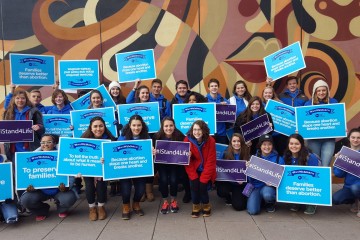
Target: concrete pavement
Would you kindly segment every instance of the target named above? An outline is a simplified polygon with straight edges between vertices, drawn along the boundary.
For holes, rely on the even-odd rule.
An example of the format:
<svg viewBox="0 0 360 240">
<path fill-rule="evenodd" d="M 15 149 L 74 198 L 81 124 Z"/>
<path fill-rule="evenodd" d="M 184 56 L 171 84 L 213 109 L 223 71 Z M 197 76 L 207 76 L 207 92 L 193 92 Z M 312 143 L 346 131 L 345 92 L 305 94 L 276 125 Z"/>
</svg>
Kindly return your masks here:
<svg viewBox="0 0 360 240">
<path fill-rule="evenodd" d="M 263 211 L 260 215 L 252 216 L 248 215 L 246 211 L 236 212 L 230 206 L 226 206 L 224 200 L 217 197 L 213 190 L 210 194 L 210 200 L 213 206 L 212 216 L 208 218 L 201 217 L 197 219 L 191 219 L 191 203 L 183 204 L 181 200 L 183 193 L 179 194 L 180 212 L 160 215 L 161 199 L 160 195 L 156 188 L 156 201 L 142 203 L 145 215 L 141 217 L 133 215 L 130 221 L 121 220 L 121 197 L 110 197 L 106 206 L 108 216 L 106 220 L 92 222 L 88 221 L 88 206 L 84 194 L 81 194 L 81 198 L 75 205 L 67 218 L 61 219 L 56 215 L 54 204 L 50 202 L 52 206 L 50 216 L 42 222 L 35 222 L 35 216 L 22 217 L 19 223 L 12 225 L 0 224 L 0 239 L 30 239 L 34 240 L 39 239 L 84 239 L 88 240 L 95 239 L 103 240 L 112 239 L 129 239 L 133 240 L 142 239 L 178 239 L 195 240 L 246 239 L 267 239 L 271 240 L 292 239 L 302 239 L 351 240 L 359 239 L 360 233 L 360 218 L 356 217 L 356 214 L 349 211 L 350 205 L 327 207 L 318 207 L 316 214 L 309 216 L 300 211 L 296 213 L 290 211 L 288 204 L 278 203 L 275 213 L 267 213 Z M 333 184 L 333 191 L 337 190 L 343 185 Z"/>
</svg>

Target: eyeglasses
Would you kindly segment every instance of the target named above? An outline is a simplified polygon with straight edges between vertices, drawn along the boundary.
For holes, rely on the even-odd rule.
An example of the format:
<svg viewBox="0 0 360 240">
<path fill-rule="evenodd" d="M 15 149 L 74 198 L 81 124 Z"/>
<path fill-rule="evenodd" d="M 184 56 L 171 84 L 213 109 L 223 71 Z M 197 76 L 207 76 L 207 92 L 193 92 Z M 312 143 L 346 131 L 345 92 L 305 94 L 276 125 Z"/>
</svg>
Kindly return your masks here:
<svg viewBox="0 0 360 240">
<path fill-rule="evenodd" d="M 43 145 L 49 145 L 53 143 L 53 141 L 41 141 L 40 144 Z"/>
</svg>

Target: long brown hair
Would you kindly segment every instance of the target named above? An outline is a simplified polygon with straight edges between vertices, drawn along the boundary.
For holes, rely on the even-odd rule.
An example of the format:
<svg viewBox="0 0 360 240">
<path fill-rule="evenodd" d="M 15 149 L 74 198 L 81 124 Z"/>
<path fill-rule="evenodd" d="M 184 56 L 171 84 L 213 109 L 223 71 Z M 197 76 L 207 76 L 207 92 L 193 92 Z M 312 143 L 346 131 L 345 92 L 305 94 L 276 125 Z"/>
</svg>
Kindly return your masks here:
<svg viewBox="0 0 360 240">
<path fill-rule="evenodd" d="M 53 93 L 51 98 L 51 102 L 55 105 L 56 105 L 55 99 L 59 93 L 63 96 L 64 100 L 64 105 L 66 105 L 70 103 L 70 100 L 69 102 L 68 97 L 64 91 L 60 89 L 56 89 Z"/>
<path fill-rule="evenodd" d="M 236 89 L 237 85 L 242 84 L 246 90 L 243 96 L 242 97 L 248 101 L 252 98 L 252 95 L 249 93 L 248 88 L 244 80 L 239 80 L 236 82 L 235 83 L 233 87 L 233 94 L 237 96 L 236 91 Z"/>
<path fill-rule="evenodd" d="M 25 99 L 26 99 L 25 106 L 33 107 L 32 104 L 29 99 L 27 95 L 27 92 L 22 90 L 16 90 L 11 99 L 8 107 L 6 111 L 4 112 L 3 117 L 4 120 L 15 120 L 15 109 L 16 107 L 15 102 L 15 98 L 20 95 L 24 95 Z"/>
<path fill-rule="evenodd" d="M 266 112 L 262 103 L 261 97 L 255 96 L 250 99 L 247 107 L 239 116 L 239 118 L 243 121 L 245 120 L 246 123 L 252 120 L 253 113 L 251 109 L 251 105 L 256 101 L 259 101 L 260 107 L 259 112 L 258 110 L 258 115 L 260 116 L 266 113 Z"/>
<path fill-rule="evenodd" d="M 195 124 L 199 126 L 202 131 L 203 135 L 202 138 L 203 142 L 206 142 L 208 139 L 210 135 L 210 130 L 207 124 L 202 120 L 196 120 L 192 125 L 187 134 L 191 136 L 190 137 L 195 139 L 194 135 L 193 134 L 193 128 Z"/>
<path fill-rule="evenodd" d="M 81 138 L 96 138 L 91 130 L 91 128 L 93 123 L 98 120 L 102 122 L 104 126 L 104 135 L 108 136 L 107 137 L 107 139 L 112 139 L 110 140 L 115 141 L 116 139 L 112 134 L 107 127 L 105 122 L 103 118 L 98 116 L 96 116 L 90 120 L 90 123 L 88 127 L 85 132 L 81 135 Z"/>
<path fill-rule="evenodd" d="M 242 135 L 238 133 L 234 133 L 231 138 L 230 141 L 228 148 L 225 150 L 224 155 L 224 159 L 231 160 L 235 160 L 234 151 L 235 153 L 235 151 L 231 143 L 234 137 L 238 137 L 240 140 L 240 146 L 241 144 L 240 151 L 240 160 L 244 160 L 248 161 L 250 157 L 249 154 L 249 148 L 245 143 L 245 141 Z"/>
</svg>

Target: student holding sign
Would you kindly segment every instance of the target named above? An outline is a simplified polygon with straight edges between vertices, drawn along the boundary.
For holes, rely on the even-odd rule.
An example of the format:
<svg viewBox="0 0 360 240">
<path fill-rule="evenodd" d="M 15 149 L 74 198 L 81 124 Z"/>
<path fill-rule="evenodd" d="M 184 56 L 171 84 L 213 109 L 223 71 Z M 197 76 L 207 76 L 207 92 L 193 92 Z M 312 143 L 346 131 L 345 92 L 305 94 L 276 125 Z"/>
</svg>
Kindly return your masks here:
<svg viewBox="0 0 360 240">
<path fill-rule="evenodd" d="M 241 126 L 255 119 L 264 114 L 267 114 L 267 116 L 270 122 L 270 126 L 272 126 L 272 119 L 270 114 L 265 111 L 264 106 L 260 97 L 256 96 L 251 98 L 247 107 L 236 119 L 235 123 L 234 130 L 235 133 L 239 133 L 241 134 L 240 126 Z M 256 150 L 257 150 L 256 147 L 258 142 L 258 138 L 257 138 L 245 143 L 250 147 L 251 147 L 250 154 L 255 154 Z"/>
<path fill-rule="evenodd" d="M 34 131 L 34 141 L 32 142 L 5 143 L 4 145 L 7 158 L 14 162 L 15 152 L 33 151 L 40 146 L 40 141 L 41 137 L 44 132 L 43 121 L 41 112 L 35 107 L 33 107 L 28 97 L 26 92 L 19 90 L 14 93 L 7 109 L 4 113 L 4 120 L 32 120 L 33 122 L 32 130 Z"/>
<path fill-rule="evenodd" d="M 49 213 L 50 205 L 44 202 L 50 199 L 54 199 L 57 207 L 58 216 L 61 218 L 67 217 L 69 209 L 74 205 L 78 197 L 76 191 L 74 187 L 74 177 L 70 177 L 69 189 L 68 190 L 62 182 L 58 188 L 52 188 L 36 190 L 33 185 L 28 186 L 25 193 L 21 195 L 20 201 L 23 206 L 31 211 L 35 216 L 36 221 L 42 221 L 46 219 Z M 53 135 L 45 134 L 41 139 L 41 148 L 35 151 L 56 151 L 56 139 Z"/>
<path fill-rule="evenodd" d="M 244 80 L 239 80 L 234 84 L 232 93 L 234 94 L 229 100 L 231 105 L 237 105 L 236 116 L 239 116 L 247 107 L 249 102 L 252 97 L 248 90 L 248 88 Z"/>
<path fill-rule="evenodd" d="M 134 101 L 134 93 L 136 94 L 135 97 L 135 102 L 138 103 L 143 103 L 150 102 L 150 91 L 148 87 L 144 85 L 141 85 L 141 86 L 137 88 L 137 86 L 142 82 L 138 79 L 135 84 L 134 89 L 131 91 L 126 100 L 126 103 L 133 103 Z M 153 192 L 153 185 L 154 177 L 147 177 L 146 180 L 146 195 L 142 198 L 142 202 L 146 199 L 151 202 L 155 200 Z"/>
<path fill-rule="evenodd" d="M 184 167 L 190 180 L 191 192 L 191 196 L 193 204 L 192 213 L 192 218 L 198 218 L 201 211 L 204 217 L 209 217 L 211 214 L 211 207 L 209 200 L 208 187 L 216 180 L 216 157 L 215 142 L 214 138 L 210 136 L 210 130 L 206 123 L 201 120 L 196 120 L 193 124 L 183 142 L 190 142 L 190 148 L 191 156 L 189 165 Z"/>
<path fill-rule="evenodd" d="M 123 95 L 122 90 L 121 92 L 121 87 L 118 81 L 112 81 L 109 85 L 108 90 L 111 97 L 116 105 L 120 104 L 124 104 L 126 103 L 126 99 Z M 110 196 L 116 196 L 114 195 L 120 196 L 121 194 L 120 181 L 118 180 L 114 181 L 110 181 Z M 116 113 L 115 112 L 115 117 L 118 118 L 118 114 Z"/>
<path fill-rule="evenodd" d="M 210 102 L 224 105 L 229 104 L 229 101 L 223 97 L 221 95 L 218 91 L 220 86 L 220 82 L 217 79 L 211 78 L 208 84 L 208 88 L 209 92 L 206 96 L 207 101 Z M 216 143 L 226 144 L 230 143 L 226 135 L 226 123 L 224 122 L 217 122 L 216 125 L 217 132 L 214 136 Z"/>
<path fill-rule="evenodd" d="M 106 211 L 104 207 L 106 201 L 107 187 L 107 183 L 101 178 L 88 177 L 84 177 L 86 197 L 89 205 L 89 220 L 93 221 L 106 219 Z M 91 119 L 88 129 L 82 134 L 81 138 L 100 139 L 109 139 L 113 141 L 116 139 L 107 128 L 105 122 L 102 118 L 97 116 Z M 95 198 L 97 198 L 97 208 L 96 203 Z"/>
<path fill-rule="evenodd" d="M 248 182 L 253 185 L 253 189 L 248 199 L 247 204 L 247 210 L 250 215 L 255 215 L 260 213 L 261 209 L 261 204 L 264 200 L 267 213 L 268 212 L 275 212 L 276 192 L 275 187 L 268 185 L 261 181 L 257 180 L 253 178 L 248 178 Z M 283 165 L 285 164 L 284 159 L 280 156 L 278 154 L 274 149 L 273 144 L 273 139 L 271 135 L 265 134 L 260 137 L 258 143 L 256 156 L 260 158 L 264 159 L 264 161 L 268 161 L 279 164 Z"/>
<path fill-rule="evenodd" d="M 268 100 L 271 99 L 275 101 L 282 102 L 278 97 L 274 89 L 271 85 L 267 85 L 262 92 L 262 99 L 264 107 L 266 106 Z"/>
<path fill-rule="evenodd" d="M 132 185 L 134 185 L 135 191 L 134 193 L 132 209 L 137 215 L 142 216 L 144 215 L 144 213 L 140 206 L 140 201 L 145 192 L 145 188 L 146 178 L 142 177 L 136 178 L 124 179 L 120 180 L 121 184 L 122 196 L 123 205 L 122 212 L 122 220 L 130 220 L 130 200 Z M 129 123 L 125 125 L 122 131 L 122 135 L 120 136 L 118 140 L 129 140 L 150 139 L 148 132 L 148 128 L 141 116 L 138 115 L 134 115 L 129 119 Z"/>
<path fill-rule="evenodd" d="M 159 175 L 159 190 L 161 193 L 163 199 L 163 203 L 160 212 L 163 214 L 169 213 L 169 211 L 175 213 L 179 211 L 179 208 L 176 200 L 178 188 L 178 180 L 179 168 L 183 168 L 183 166 L 172 164 L 157 164 L 157 167 Z M 175 121 L 170 117 L 165 117 L 161 122 L 161 129 L 153 137 L 153 141 L 156 142 L 157 140 L 178 141 L 183 141 L 185 137 L 180 130 L 175 127 Z M 168 198 L 169 192 L 168 185 L 170 185 L 170 204 L 167 198 Z"/>
<path fill-rule="evenodd" d="M 310 149 L 321 158 L 322 166 L 329 166 L 332 157 L 334 153 L 335 147 L 335 138 L 326 138 L 324 139 L 315 139 L 307 140 L 307 144 Z M 329 85 L 325 81 L 325 79 L 320 79 L 314 84 L 313 89 L 312 98 L 305 103 L 305 106 L 314 105 L 319 105 L 337 103 L 339 102 L 335 99 L 330 97 Z"/>
<path fill-rule="evenodd" d="M 313 166 L 318 166 L 320 160 L 315 154 L 311 153 L 309 149 L 305 146 L 305 142 L 302 136 L 298 134 L 293 134 L 289 136 L 289 137 L 287 149 L 286 149 L 284 154 L 284 158 L 286 165 L 290 165 Z M 304 213 L 309 215 L 314 214 L 316 210 L 316 206 L 312 205 L 306 205 L 306 209 L 305 209 Z M 299 211 L 301 205 L 297 204 L 293 204 L 290 209 L 290 210 L 295 212 Z"/>
<path fill-rule="evenodd" d="M 242 194 L 245 187 L 246 183 L 236 182 L 218 181 L 216 182 L 217 190 L 217 195 L 222 198 L 225 198 L 227 204 L 231 204 L 236 211 L 240 211 L 246 209 L 246 204 L 247 200 L 246 196 Z M 230 139 L 230 143 L 228 147 L 225 151 L 223 155 L 222 159 L 229 160 L 244 160 L 248 161 L 250 156 L 249 155 L 249 149 L 245 142 L 244 138 L 238 133 L 234 133 Z"/>
<path fill-rule="evenodd" d="M 46 113 L 49 114 L 70 114 L 70 110 L 71 112 L 73 110 L 66 94 L 63 90 L 57 89 L 53 92 L 51 100 L 53 104 L 54 105 L 50 107 Z"/>
<path fill-rule="evenodd" d="M 344 204 L 348 204 L 355 203 L 351 209 L 352 212 L 356 212 L 358 217 L 360 217 L 359 201 L 360 197 L 360 177 L 353 175 L 338 168 L 334 166 L 333 171 L 336 177 L 345 178 L 345 183 L 343 188 L 333 194 L 332 201 L 334 205 Z M 349 142 L 349 146 L 353 150 L 360 152 L 360 128 L 351 129 L 348 135 Z"/>
</svg>

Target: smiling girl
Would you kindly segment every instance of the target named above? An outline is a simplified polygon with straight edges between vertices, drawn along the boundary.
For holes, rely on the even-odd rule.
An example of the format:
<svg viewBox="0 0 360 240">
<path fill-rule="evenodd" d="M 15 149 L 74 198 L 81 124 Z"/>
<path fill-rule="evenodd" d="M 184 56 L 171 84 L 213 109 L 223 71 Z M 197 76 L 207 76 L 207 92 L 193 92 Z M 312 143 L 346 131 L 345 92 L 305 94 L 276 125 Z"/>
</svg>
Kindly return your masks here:
<svg viewBox="0 0 360 240">
<path fill-rule="evenodd" d="M 315 154 L 319 156 L 322 162 L 322 166 L 329 166 L 332 157 L 334 153 L 335 147 L 335 138 L 323 138 L 321 139 L 313 139 L 307 140 L 307 145 Z M 305 103 L 305 106 L 314 105 L 333 104 L 339 102 L 335 99 L 330 97 L 329 87 L 325 80 L 326 79 L 320 79 L 313 85 L 313 91 L 312 98 Z M 320 135 L 321 138 L 321 132 Z"/>
</svg>

